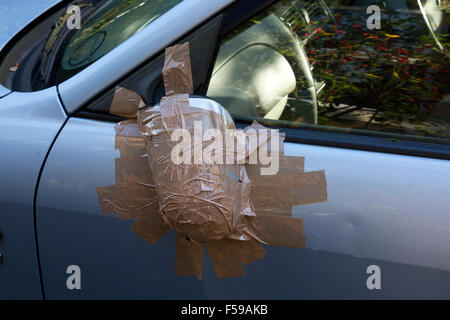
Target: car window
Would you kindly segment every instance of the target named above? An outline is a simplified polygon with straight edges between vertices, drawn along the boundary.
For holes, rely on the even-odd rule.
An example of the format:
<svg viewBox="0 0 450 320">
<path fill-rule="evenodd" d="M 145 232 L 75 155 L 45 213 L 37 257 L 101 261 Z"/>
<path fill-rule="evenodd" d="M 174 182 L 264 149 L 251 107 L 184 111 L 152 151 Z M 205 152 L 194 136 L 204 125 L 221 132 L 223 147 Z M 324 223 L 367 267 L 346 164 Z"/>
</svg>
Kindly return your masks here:
<svg viewBox="0 0 450 320">
<path fill-rule="evenodd" d="M 58 38 L 58 33 L 52 33 L 48 39 L 43 58 L 43 73 L 54 73 L 55 82 L 59 83 L 66 80 L 103 56 L 132 36 L 141 30 L 149 24 L 181 1 L 182 0 L 109 0 L 100 2 L 97 7 L 82 23 L 81 28 L 69 36 L 65 39 Z M 58 50 L 58 58 L 57 56 L 52 66 L 47 67 L 46 63 L 51 60 L 52 50 L 61 41 L 65 41 L 64 45 Z M 92 5 L 86 1 L 85 6 Z"/>
<path fill-rule="evenodd" d="M 112 50 L 120 44 L 141 30 L 182 0 L 109 0 L 102 3 L 83 23 L 80 30 L 78 30 L 67 39 L 67 43 L 60 49 L 60 55 L 55 64 L 55 76 L 58 83 L 66 80 L 103 56 Z M 53 44 L 48 47 L 50 53 Z M 49 42 L 54 40 L 49 38 Z"/>
<path fill-rule="evenodd" d="M 263 122 L 333 131 L 388 135 L 444 143 L 450 143 L 450 78 L 448 18 L 450 11 L 446 1 L 360 1 L 315 1 L 285 0 L 277 2 L 230 32 L 222 39 L 209 86 L 207 95 L 223 104 L 235 118 L 258 119 Z M 379 10 L 379 20 L 373 9 L 374 4 Z"/>
<path fill-rule="evenodd" d="M 123 42 L 141 30 L 183 0 L 75 0 L 69 2 L 61 3 L 35 21 L 19 35 L 17 40 L 8 44 L 11 48 L 2 52 L 0 58 L 0 83 L 11 89 L 24 92 L 40 90 L 60 83 L 70 78 L 115 48 Z"/>
</svg>

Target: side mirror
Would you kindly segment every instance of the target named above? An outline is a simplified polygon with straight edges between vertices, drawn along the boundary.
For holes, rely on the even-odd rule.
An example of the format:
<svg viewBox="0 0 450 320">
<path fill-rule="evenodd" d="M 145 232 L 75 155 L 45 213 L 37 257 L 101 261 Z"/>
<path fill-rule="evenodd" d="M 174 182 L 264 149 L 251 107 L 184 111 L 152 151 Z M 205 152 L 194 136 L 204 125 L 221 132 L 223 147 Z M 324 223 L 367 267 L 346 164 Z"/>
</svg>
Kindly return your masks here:
<svg viewBox="0 0 450 320">
<path fill-rule="evenodd" d="M 226 123 L 226 127 L 229 128 L 234 127 L 234 120 L 226 109 L 218 102 L 207 97 L 195 95 L 189 95 L 189 106 L 192 108 L 196 108 L 213 112 L 219 114 L 223 118 Z M 154 107 L 159 108 L 161 104 L 157 103 Z M 148 107 L 143 107 L 146 108 Z"/>
</svg>

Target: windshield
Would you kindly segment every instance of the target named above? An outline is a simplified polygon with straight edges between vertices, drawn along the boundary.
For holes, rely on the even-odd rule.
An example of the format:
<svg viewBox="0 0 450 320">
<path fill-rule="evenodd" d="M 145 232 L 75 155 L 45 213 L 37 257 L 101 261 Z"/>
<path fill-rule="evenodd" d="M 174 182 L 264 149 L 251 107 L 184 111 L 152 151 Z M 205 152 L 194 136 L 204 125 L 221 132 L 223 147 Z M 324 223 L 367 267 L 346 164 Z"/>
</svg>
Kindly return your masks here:
<svg viewBox="0 0 450 320">
<path fill-rule="evenodd" d="M 97 0 L 77 2 L 81 13 L 81 28 L 77 30 L 70 30 L 66 27 L 67 13 L 60 17 L 46 43 L 41 63 L 42 79 L 48 84 L 57 84 L 71 77 L 112 50 L 126 40 L 135 34 L 176 5 L 182 0 Z"/>
</svg>

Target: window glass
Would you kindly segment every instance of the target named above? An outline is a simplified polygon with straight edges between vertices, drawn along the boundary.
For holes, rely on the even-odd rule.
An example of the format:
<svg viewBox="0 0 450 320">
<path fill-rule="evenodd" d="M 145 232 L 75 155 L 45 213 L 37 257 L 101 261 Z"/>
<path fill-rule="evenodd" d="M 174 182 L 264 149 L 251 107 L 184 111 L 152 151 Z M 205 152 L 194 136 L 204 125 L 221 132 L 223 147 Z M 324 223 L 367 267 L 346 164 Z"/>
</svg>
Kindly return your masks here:
<svg viewBox="0 0 450 320">
<path fill-rule="evenodd" d="M 447 1 L 396 1 L 315 1 L 283 0 L 248 21 L 227 35 L 222 41 L 210 83 L 208 95 L 222 103 L 235 117 L 264 119 L 294 126 L 313 127 L 329 130 L 369 133 L 378 133 L 446 143 L 450 143 L 450 79 L 448 18 L 450 11 Z"/>
<path fill-rule="evenodd" d="M 81 29 L 69 33 L 66 27 L 59 29 L 58 24 L 48 38 L 43 55 L 41 69 L 44 78 L 52 78 L 57 84 L 69 78 L 100 58 L 155 20 L 182 0 L 118 0 L 94 1 L 82 1 L 79 5 L 83 14 L 81 18 Z M 60 19 L 64 20 L 64 15 Z"/>
</svg>

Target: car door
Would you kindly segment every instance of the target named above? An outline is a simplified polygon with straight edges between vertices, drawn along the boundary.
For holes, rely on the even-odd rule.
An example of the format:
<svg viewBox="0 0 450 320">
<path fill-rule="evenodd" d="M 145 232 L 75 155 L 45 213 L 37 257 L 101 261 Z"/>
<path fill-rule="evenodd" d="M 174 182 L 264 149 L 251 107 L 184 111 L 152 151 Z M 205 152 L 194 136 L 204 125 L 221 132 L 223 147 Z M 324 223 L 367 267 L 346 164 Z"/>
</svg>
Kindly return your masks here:
<svg viewBox="0 0 450 320">
<path fill-rule="evenodd" d="M 407 57 L 410 70 L 401 69 L 388 58 L 368 55 L 381 45 L 370 42 L 378 37 L 377 31 L 367 31 L 359 24 L 362 5 L 357 1 L 295 1 L 239 2 L 224 9 L 226 2 L 210 4 L 188 1 L 177 6 L 136 35 L 77 75 L 59 85 L 61 99 L 70 117 L 51 149 L 40 180 L 36 205 L 37 232 L 43 282 L 46 298 L 206 298 L 298 299 L 305 298 L 447 298 L 450 291 L 449 215 L 450 172 L 445 98 L 449 90 L 439 81 L 423 80 L 422 92 L 408 82 L 394 80 L 413 70 L 418 57 Z M 306 249 L 264 245 L 265 258 L 245 266 L 240 277 L 218 278 L 212 257 L 205 253 L 202 279 L 174 275 L 177 235 L 172 229 L 151 245 L 132 231 L 133 220 L 120 220 L 116 214 L 104 215 L 97 193 L 98 188 L 116 184 L 118 154 L 115 126 L 120 119 L 109 114 L 116 85 L 135 91 L 149 104 L 157 103 L 164 92 L 160 76 L 163 60 L 162 50 L 165 46 L 186 40 L 190 41 L 195 93 L 213 98 L 227 108 L 240 128 L 255 120 L 286 133 L 284 152 L 287 156 L 304 158 L 304 172 L 324 171 L 327 184 L 324 198 L 292 207 L 292 217 L 303 219 L 303 234 L 306 239 Z M 354 38 L 344 38 L 353 28 L 358 30 L 358 37 L 371 38 L 353 54 Z M 417 107 L 432 108 L 420 120 L 416 109 L 406 103 L 410 98 L 424 102 Z M 281 184 L 271 186 L 264 197 L 273 202 L 279 202 Z M 412 37 L 384 31 L 383 36 L 389 40 L 405 37 L 407 45 Z M 386 96 L 386 81 L 392 78 L 394 83 L 387 100 L 376 100 Z M 426 75 L 434 65 L 434 52 L 426 59 L 431 66 L 423 69 Z M 298 198 L 306 197 L 308 191 L 288 190 Z M 410 44 L 422 49 L 433 43 L 424 38 L 425 44 Z M 347 62 L 355 61 L 357 56 L 361 64 L 342 67 Z M 79 286 L 70 286 L 75 273 L 79 279 Z M 438 87 L 438 93 L 427 98 L 425 93 Z M 406 19 L 392 11 L 393 20 Z M 174 22 L 179 13 L 183 15 L 183 21 Z M 398 58 L 406 55 L 395 47 Z M 415 97 L 403 88 L 416 90 Z M 439 122 L 430 121 L 437 113 Z M 330 54 L 325 61 L 320 55 Z"/>
<path fill-rule="evenodd" d="M 0 299 L 42 299 L 43 293 L 40 279 L 39 258 L 36 242 L 35 224 L 34 215 L 35 193 L 42 167 L 49 149 L 66 119 L 66 115 L 59 99 L 56 87 L 49 87 L 38 92 L 24 92 L 12 86 L 12 78 L 22 72 L 22 63 L 20 68 L 14 65 L 31 52 L 28 50 L 34 42 L 29 40 L 34 37 L 40 31 L 38 27 L 33 26 L 28 34 L 24 32 L 19 32 L 0 48 L 0 147 L 1 151 L 0 164 Z"/>
</svg>

